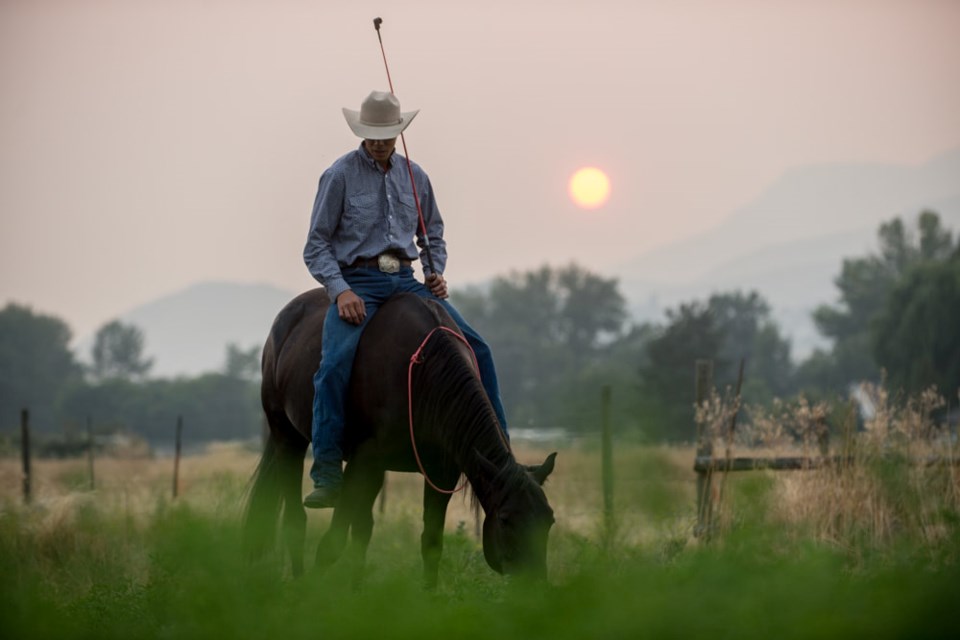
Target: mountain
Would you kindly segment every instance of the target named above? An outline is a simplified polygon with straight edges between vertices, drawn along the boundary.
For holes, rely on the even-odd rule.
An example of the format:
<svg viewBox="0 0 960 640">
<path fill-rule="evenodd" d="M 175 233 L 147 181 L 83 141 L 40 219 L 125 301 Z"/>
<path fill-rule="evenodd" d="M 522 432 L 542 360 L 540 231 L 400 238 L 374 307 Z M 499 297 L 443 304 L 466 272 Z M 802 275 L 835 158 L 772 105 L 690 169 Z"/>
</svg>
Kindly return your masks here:
<svg viewBox="0 0 960 640">
<path fill-rule="evenodd" d="M 939 212 L 946 227 L 960 230 L 960 149 L 922 166 L 850 165 L 805 167 L 789 172 L 752 202 L 732 213 L 724 222 L 711 230 L 641 255 L 614 270 L 635 319 L 662 322 L 664 311 L 682 302 L 705 299 L 712 293 L 757 290 L 766 298 L 783 333 L 792 339 L 794 358 L 801 359 L 822 342 L 809 315 L 820 304 L 837 302 L 837 292 L 833 282 L 840 271 L 844 257 L 859 257 L 875 251 L 878 225 L 900 215 L 913 228 L 917 214 L 925 208 Z M 197 374 L 222 369 L 228 343 L 244 348 L 262 344 L 277 312 L 296 294 L 269 285 L 211 282 L 199 284 L 134 309 L 120 317 L 144 330 L 147 355 L 156 358 L 152 375 L 160 377 Z M 79 352 L 89 353 L 90 337 Z"/>
<path fill-rule="evenodd" d="M 712 293 L 757 290 L 767 299 L 783 332 L 792 338 L 794 358 L 803 358 L 823 342 L 809 316 L 818 305 L 837 302 L 838 293 L 833 283 L 841 270 L 843 258 L 861 256 L 877 251 L 876 235 L 880 224 L 898 216 L 914 229 L 916 217 L 924 208 L 938 212 L 946 228 L 960 229 L 960 148 L 919 167 L 876 165 L 835 165 L 806 167 L 790 171 L 752 202 L 734 212 L 718 227 L 667 246 L 650 251 L 618 268 L 622 290 L 639 320 L 661 321 L 665 310 L 687 301 L 704 300 Z"/>
<path fill-rule="evenodd" d="M 262 344 L 275 316 L 296 294 L 265 284 L 244 284 L 225 282 L 208 282 L 195 285 L 181 291 L 138 307 L 121 316 L 120 321 L 139 327 L 144 333 L 146 355 L 155 359 L 151 375 L 157 377 L 171 377 L 181 375 L 193 375 L 223 369 L 227 344 L 233 343 L 243 349 Z"/>
</svg>

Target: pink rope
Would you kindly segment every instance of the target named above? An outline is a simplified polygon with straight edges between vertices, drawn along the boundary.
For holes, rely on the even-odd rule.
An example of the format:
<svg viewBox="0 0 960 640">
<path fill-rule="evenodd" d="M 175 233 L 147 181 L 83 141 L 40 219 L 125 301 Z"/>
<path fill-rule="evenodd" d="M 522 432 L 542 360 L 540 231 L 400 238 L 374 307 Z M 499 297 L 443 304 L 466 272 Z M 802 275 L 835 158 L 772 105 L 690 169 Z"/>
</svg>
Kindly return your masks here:
<svg viewBox="0 0 960 640">
<path fill-rule="evenodd" d="M 444 326 L 437 326 L 427 334 L 416 351 L 411 357 L 408 368 L 408 416 L 411 444 L 418 467 L 428 485 L 438 492 L 446 494 L 453 494 L 464 489 L 466 485 L 466 480 L 457 488 L 450 490 L 440 488 L 429 478 L 418 452 L 415 440 L 412 401 L 412 376 L 414 364 L 423 362 L 421 354 L 428 341 L 438 330 L 442 330 L 454 336 L 466 345 L 471 350 L 478 378 L 479 376 L 479 365 L 475 354 L 469 344 L 463 336 L 454 330 Z"/>
</svg>

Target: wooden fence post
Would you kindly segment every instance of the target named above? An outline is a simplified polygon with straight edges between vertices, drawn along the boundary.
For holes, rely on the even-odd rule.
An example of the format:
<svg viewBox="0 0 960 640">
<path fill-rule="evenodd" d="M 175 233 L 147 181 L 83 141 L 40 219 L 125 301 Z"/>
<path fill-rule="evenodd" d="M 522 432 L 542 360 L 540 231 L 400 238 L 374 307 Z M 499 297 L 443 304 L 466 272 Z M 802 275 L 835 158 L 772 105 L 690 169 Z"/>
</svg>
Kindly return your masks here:
<svg viewBox="0 0 960 640">
<path fill-rule="evenodd" d="M 612 438 L 610 418 L 611 386 L 603 385 L 601 392 L 601 426 L 602 484 L 604 511 L 605 543 L 609 545 L 613 538 L 615 525 L 613 495 L 613 472 L 612 449 Z"/>
<path fill-rule="evenodd" d="M 89 471 L 89 488 L 92 492 L 95 488 L 94 461 L 94 442 L 91 417 L 88 415 L 86 424 L 87 428 L 88 463 Z"/>
<path fill-rule="evenodd" d="M 709 468 L 697 471 L 697 523 L 694 529 L 694 535 L 698 537 L 703 536 L 709 540 L 709 530 L 712 523 L 712 464 Z M 695 365 L 695 395 L 697 408 L 707 400 L 713 387 L 713 361 L 708 359 L 697 359 Z M 713 442 L 709 433 L 704 432 L 702 426 L 698 424 L 697 429 L 696 457 L 712 457 L 713 451 Z"/>
<path fill-rule="evenodd" d="M 21 410 L 21 440 L 23 473 L 22 484 L 24 503 L 31 503 L 31 465 L 30 444 L 29 421 L 29 412 L 26 408 Z"/>
<path fill-rule="evenodd" d="M 173 497 L 175 500 L 178 496 L 179 476 L 179 469 L 181 453 L 182 432 L 183 422 L 182 416 L 178 416 L 176 429 L 175 446 L 175 454 L 173 480 Z"/>
</svg>

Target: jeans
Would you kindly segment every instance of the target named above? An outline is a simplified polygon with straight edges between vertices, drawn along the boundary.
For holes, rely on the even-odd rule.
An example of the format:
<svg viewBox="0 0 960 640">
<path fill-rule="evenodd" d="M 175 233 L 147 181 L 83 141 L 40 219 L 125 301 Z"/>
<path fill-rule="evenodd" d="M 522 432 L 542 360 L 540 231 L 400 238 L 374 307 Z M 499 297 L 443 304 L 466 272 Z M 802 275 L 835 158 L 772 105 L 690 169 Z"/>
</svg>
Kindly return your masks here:
<svg viewBox="0 0 960 640">
<path fill-rule="evenodd" d="M 342 443 L 343 439 L 346 390 L 350 378 L 355 353 L 363 330 L 379 307 L 396 293 L 409 292 L 438 301 L 456 322 L 476 355 L 481 381 L 505 434 L 507 426 L 491 351 L 488 345 L 451 304 L 434 296 L 425 285 L 414 278 L 412 267 L 404 267 L 396 274 L 384 273 L 375 268 L 348 268 L 343 270 L 343 275 L 351 288 L 365 303 L 366 317 L 360 325 L 353 325 L 340 318 L 336 304 L 331 304 L 325 319 L 323 330 L 321 365 L 314 377 L 314 392 L 312 426 L 312 440 L 314 459 L 310 474 L 316 486 L 337 487 L 342 481 Z"/>
</svg>

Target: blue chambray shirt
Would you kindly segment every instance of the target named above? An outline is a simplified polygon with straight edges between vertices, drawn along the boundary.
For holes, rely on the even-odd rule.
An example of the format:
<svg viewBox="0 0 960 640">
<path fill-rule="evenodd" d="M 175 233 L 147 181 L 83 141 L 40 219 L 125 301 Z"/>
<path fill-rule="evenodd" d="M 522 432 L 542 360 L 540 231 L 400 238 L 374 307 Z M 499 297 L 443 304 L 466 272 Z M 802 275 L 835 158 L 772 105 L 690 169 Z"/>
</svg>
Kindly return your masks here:
<svg viewBox="0 0 960 640">
<path fill-rule="evenodd" d="M 360 147 L 336 160 L 321 176 L 311 218 L 310 228 L 303 254 L 305 263 L 313 277 L 325 286 L 332 301 L 349 288 L 340 270 L 360 258 L 374 258 L 387 250 L 415 261 L 419 255 L 423 261 L 425 275 L 429 275 L 423 241 L 417 236 L 419 225 L 416 205 L 405 159 L 395 152 L 391 158 L 390 168 L 385 172 L 364 149 L 362 143 Z M 443 273 L 447 258 L 443 224 L 428 176 L 417 164 L 411 163 L 436 272 Z"/>
</svg>

